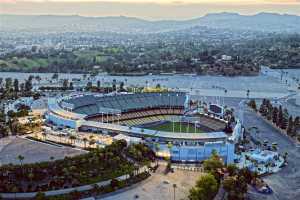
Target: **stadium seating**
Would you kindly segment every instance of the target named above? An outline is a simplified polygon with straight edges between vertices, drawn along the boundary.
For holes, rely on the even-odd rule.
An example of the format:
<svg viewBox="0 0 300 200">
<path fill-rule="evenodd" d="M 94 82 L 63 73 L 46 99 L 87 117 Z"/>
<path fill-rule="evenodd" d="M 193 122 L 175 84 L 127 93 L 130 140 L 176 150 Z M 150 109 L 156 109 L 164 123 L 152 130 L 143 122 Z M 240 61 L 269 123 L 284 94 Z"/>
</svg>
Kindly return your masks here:
<svg viewBox="0 0 300 200">
<path fill-rule="evenodd" d="M 166 109 L 160 114 L 173 114 L 172 109 L 183 108 L 186 101 L 186 93 L 180 92 L 168 92 L 164 93 L 149 93 L 127 94 L 122 94 L 105 96 L 83 95 L 64 100 L 65 102 L 73 105 L 73 111 L 80 114 L 90 115 L 94 115 L 98 113 L 107 113 L 107 108 L 111 111 L 108 113 L 122 113 L 127 112 L 148 109 L 159 108 Z M 157 111 L 147 111 L 150 115 L 154 115 L 149 112 L 160 112 L 156 110 Z M 138 113 L 140 117 L 141 113 Z M 147 113 L 142 113 L 144 115 Z"/>
</svg>

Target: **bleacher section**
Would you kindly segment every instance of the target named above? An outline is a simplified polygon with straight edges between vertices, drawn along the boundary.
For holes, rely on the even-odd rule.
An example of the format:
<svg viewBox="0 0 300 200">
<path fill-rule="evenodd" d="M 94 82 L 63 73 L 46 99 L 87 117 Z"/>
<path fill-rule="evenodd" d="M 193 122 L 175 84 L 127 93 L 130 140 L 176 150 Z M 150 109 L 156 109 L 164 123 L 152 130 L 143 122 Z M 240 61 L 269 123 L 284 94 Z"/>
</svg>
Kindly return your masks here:
<svg viewBox="0 0 300 200">
<path fill-rule="evenodd" d="M 226 124 L 225 122 L 221 121 L 205 115 L 200 115 L 199 118 L 201 120 L 199 120 L 201 124 L 206 126 L 208 128 L 212 130 L 219 131 L 224 129 Z"/>
<path fill-rule="evenodd" d="M 119 123 L 123 124 L 121 125 L 132 126 L 137 126 L 147 124 L 158 122 L 165 121 L 171 121 L 172 117 L 175 117 L 172 115 L 160 115 L 158 116 L 153 116 L 141 118 L 126 120 L 123 121 Z"/>
<path fill-rule="evenodd" d="M 184 109 L 182 108 L 175 108 L 171 109 L 165 108 L 158 108 L 154 109 L 148 108 L 150 109 L 146 109 L 137 111 L 126 112 L 119 115 L 115 115 L 103 114 L 97 116 L 93 116 L 86 118 L 89 120 L 102 122 L 111 123 L 117 122 L 122 124 L 126 124 L 125 120 L 126 121 L 130 120 L 129 121 L 133 120 L 139 123 L 133 123 L 136 124 L 143 124 L 141 120 L 145 118 L 149 118 L 153 121 L 167 120 L 168 119 L 164 116 L 170 116 L 183 115 L 184 113 Z"/>
</svg>

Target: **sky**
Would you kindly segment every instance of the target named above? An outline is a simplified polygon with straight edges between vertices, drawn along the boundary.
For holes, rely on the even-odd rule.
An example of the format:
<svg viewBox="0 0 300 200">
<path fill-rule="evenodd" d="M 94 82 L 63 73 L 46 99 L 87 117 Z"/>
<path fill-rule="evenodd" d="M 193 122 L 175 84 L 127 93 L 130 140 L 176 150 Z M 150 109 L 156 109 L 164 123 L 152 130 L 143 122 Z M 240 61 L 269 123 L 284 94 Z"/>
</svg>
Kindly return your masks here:
<svg viewBox="0 0 300 200">
<path fill-rule="evenodd" d="M 233 12 L 248 15 L 252 15 L 261 12 L 270 12 L 275 13 L 300 15 L 300 0 L 0 0 L 0 14 L 38 15 L 70 15 L 93 16 L 126 16 L 135 17 L 152 20 L 171 19 L 183 20 L 202 16 L 209 13 L 226 12 Z"/>
</svg>

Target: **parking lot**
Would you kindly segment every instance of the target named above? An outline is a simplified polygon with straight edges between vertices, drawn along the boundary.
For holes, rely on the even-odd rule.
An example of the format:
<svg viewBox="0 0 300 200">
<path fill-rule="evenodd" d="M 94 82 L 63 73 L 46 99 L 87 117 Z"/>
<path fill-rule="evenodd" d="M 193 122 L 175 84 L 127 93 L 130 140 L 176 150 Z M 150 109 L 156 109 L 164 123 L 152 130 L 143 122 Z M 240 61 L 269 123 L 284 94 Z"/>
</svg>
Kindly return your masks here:
<svg viewBox="0 0 300 200">
<path fill-rule="evenodd" d="M 73 156 L 85 153 L 85 151 L 83 151 L 67 147 L 62 147 L 41 143 L 18 137 L 12 137 L 4 144 L 0 150 L 0 164 L 10 164 L 8 163 L 17 164 L 21 164 L 17 157 L 21 154 L 24 158 L 23 163 L 32 163 L 36 162 L 49 161 L 51 156 L 55 159 L 62 159 L 66 156 Z"/>
<path fill-rule="evenodd" d="M 169 200 L 174 199 L 174 191 L 173 184 L 176 184 L 175 195 L 175 199 L 188 199 L 189 189 L 194 186 L 197 179 L 201 176 L 201 172 L 188 171 L 184 170 L 175 170 L 174 173 L 168 173 L 166 176 L 163 172 L 166 166 L 160 166 L 156 172 L 149 178 L 140 184 L 129 190 L 128 191 L 105 197 L 100 198 L 98 199 L 105 200 L 132 200 L 136 199 L 147 200 Z"/>
<path fill-rule="evenodd" d="M 265 122 L 257 117 L 252 111 L 246 110 L 245 113 L 245 126 L 248 127 L 256 126 L 259 130 L 258 136 L 261 141 L 268 140 L 270 144 L 274 142 L 278 143 L 278 151 L 281 153 L 288 152 L 288 165 L 281 170 L 277 173 L 265 177 L 264 179 L 273 190 L 275 192 L 271 195 L 266 195 L 250 194 L 251 198 L 256 200 L 262 199 L 266 200 L 267 199 L 285 200 L 296 199 L 300 199 L 300 148 L 297 148 L 295 144 L 288 138 L 280 133 L 275 129 Z"/>
</svg>

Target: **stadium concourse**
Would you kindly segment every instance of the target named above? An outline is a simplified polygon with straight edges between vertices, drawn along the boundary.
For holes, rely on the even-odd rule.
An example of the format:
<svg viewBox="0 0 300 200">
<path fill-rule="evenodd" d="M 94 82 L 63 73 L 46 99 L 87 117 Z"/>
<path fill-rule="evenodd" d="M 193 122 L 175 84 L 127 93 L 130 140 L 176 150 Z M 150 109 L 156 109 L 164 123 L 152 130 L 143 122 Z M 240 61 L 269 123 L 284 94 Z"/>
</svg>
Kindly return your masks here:
<svg viewBox="0 0 300 200">
<path fill-rule="evenodd" d="M 197 112 L 197 108 L 191 108 L 189 95 L 182 92 L 164 92 L 162 93 L 143 93 L 109 94 L 105 95 L 101 94 L 77 94 L 64 97 L 49 99 L 48 104 L 47 121 L 52 124 L 61 128 L 71 128 L 79 131 L 83 131 L 109 135 L 113 137 L 122 135 L 132 140 L 138 138 L 149 146 L 156 152 L 157 156 L 164 157 L 169 157 L 172 161 L 179 162 L 198 162 L 208 158 L 215 149 L 227 164 L 234 162 L 235 157 L 234 148 L 235 144 L 242 136 L 242 126 L 238 119 L 236 119 L 230 122 L 223 119 L 222 116 L 213 115 L 210 113 Z M 170 125 L 179 124 L 176 128 L 163 130 L 152 128 L 169 122 Z M 233 130 L 229 133 L 226 133 L 222 130 L 229 126 Z M 181 124 L 187 131 L 181 131 Z"/>
</svg>

